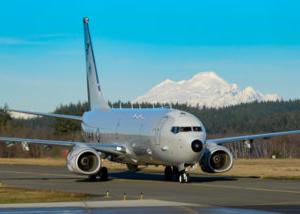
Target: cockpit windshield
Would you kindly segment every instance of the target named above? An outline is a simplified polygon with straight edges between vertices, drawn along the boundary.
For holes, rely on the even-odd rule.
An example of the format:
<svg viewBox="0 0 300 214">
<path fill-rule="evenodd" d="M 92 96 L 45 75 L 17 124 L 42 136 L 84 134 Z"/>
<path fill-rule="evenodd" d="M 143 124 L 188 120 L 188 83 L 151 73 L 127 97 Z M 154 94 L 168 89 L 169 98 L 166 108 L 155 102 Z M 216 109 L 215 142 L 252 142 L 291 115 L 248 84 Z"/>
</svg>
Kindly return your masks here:
<svg viewBox="0 0 300 214">
<path fill-rule="evenodd" d="M 192 127 L 179 127 L 175 126 L 171 128 L 171 132 L 175 134 L 179 133 L 180 132 L 192 132 L 190 131 L 196 132 L 200 132 L 202 131 L 202 127 L 198 126 Z"/>
</svg>

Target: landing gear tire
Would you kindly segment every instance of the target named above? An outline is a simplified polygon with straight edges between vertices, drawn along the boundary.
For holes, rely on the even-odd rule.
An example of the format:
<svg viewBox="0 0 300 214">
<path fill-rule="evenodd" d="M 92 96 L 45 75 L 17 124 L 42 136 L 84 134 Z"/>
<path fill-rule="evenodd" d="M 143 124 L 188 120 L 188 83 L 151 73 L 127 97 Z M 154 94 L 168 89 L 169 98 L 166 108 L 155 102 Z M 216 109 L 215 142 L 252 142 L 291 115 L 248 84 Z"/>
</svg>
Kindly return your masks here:
<svg viewBox="0 0 300 214">
<path fill-rule="evenodd" d="M 100 181 L 106 181 L 108 178 L 108 169 L 105 167 L 101 167 L 98 173 L 99 178 L 100 176 Z"/>
<path fill-rule="evenodd" d="M 171 181 L 173 176 L 173 172 L 172 167 L 168 166 L 166 166 L 165 169 L 164 174 L 166 182 L 167 181 Z"/>
<path fill-rule="evenodd" d="M 178 180 L 179 178 L 179 182 L 182 183 L 189 183 L 190 181 L 190 177 L 188 173 L 184 172 L 180 174 Z"/>
</svg>

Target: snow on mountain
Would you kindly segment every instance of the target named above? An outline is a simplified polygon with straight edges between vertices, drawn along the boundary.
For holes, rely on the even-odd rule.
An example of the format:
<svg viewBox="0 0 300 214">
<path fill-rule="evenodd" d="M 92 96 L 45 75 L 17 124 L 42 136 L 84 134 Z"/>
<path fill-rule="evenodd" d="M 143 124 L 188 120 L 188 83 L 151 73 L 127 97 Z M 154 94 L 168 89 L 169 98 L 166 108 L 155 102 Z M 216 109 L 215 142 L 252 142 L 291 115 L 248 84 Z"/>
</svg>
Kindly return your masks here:
<svg viewBox="0 0 300 214">
<path fill-rule="evenodd" d="M 9 112 L 9 114 L 12 118 L 19 119 L 30 119 L 35 118 L 38 116 L 23 113 L 15 112 Z"/>
<path fill-rule="evenodd" d="M 133 102 L 142 103 L 140 102 L 161 103 L 186 103 L 194 106 L 221 107 L 256 101 L 274 101 L 279 100 L 282 98 L 276 94 L 267 94 L 265 95 L 256 90 L 251 87 L 247 87 L 244 89 L 239 89 L 238 84 L 230 84 L 220 77 L 214 72 L 200 72 L 188 80 L 174 81 L 168 79 L 160 83 L 149 90 L 146 94 L 136 98 Z"/>
</svg>

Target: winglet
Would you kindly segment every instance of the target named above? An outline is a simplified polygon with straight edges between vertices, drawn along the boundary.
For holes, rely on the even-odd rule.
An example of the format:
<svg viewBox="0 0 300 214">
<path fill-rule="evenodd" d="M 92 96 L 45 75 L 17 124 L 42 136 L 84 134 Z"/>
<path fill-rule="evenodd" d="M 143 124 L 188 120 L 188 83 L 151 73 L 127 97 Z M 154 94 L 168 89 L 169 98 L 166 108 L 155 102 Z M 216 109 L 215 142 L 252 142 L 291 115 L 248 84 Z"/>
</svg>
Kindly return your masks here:
<svg viewBox="0 0 300 214">
<path fill-rule="evenodd" d="M 101 111 L 107 110 L 110 108 L 108 104 L 104 98 L 101 89 L 98 77 L 95 59 L 94 56 L 93 48 L 88 25 L 89 21 L 88 17 L 83 17 L 84 33 L 85 47 L 86 61 L 87 83 L 88 99 L 91 111 L 92 110 L 103 110 Z"/>
</svg>

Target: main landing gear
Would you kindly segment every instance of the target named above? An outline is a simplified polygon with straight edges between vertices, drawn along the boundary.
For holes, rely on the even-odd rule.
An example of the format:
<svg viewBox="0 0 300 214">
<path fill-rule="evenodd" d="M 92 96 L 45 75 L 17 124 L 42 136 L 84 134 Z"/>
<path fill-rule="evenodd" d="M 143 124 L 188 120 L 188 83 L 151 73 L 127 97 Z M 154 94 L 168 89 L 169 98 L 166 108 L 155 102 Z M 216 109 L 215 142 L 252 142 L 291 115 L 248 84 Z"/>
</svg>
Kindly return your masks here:
<svg viewBox="0 0 300 214">
<path fill-rule="evenodd" d="M 190 182 L 190 178 L 189 174 L 185 171 L 185 169 L 181 171 L 179 171 L 177 167 L 166 166 L 165 169 L 164 174 L 166 182 L 167 181 L 171 181 L 173 180 L 173 176 L 181 183 L 188 183 Z"/>
<path fill-rule="evenodd" d="M 167 181 L 172 181 L 173 177 L 173 171 L 171 166 L 166 166 L 165 169 L 164 174 L 166 182 Z"/>
<path fill-rule="evenodd" d="M 108 178 L 108 169 L 105 167 L 101 167 L 97 174 L 89 175 L 89 177 L 88 177 L 90 181 L 96 181 L 97 179 L 98 176 L 99 178 L 99 180 L 102 181 L 106 181 Z"/>
</svg>

